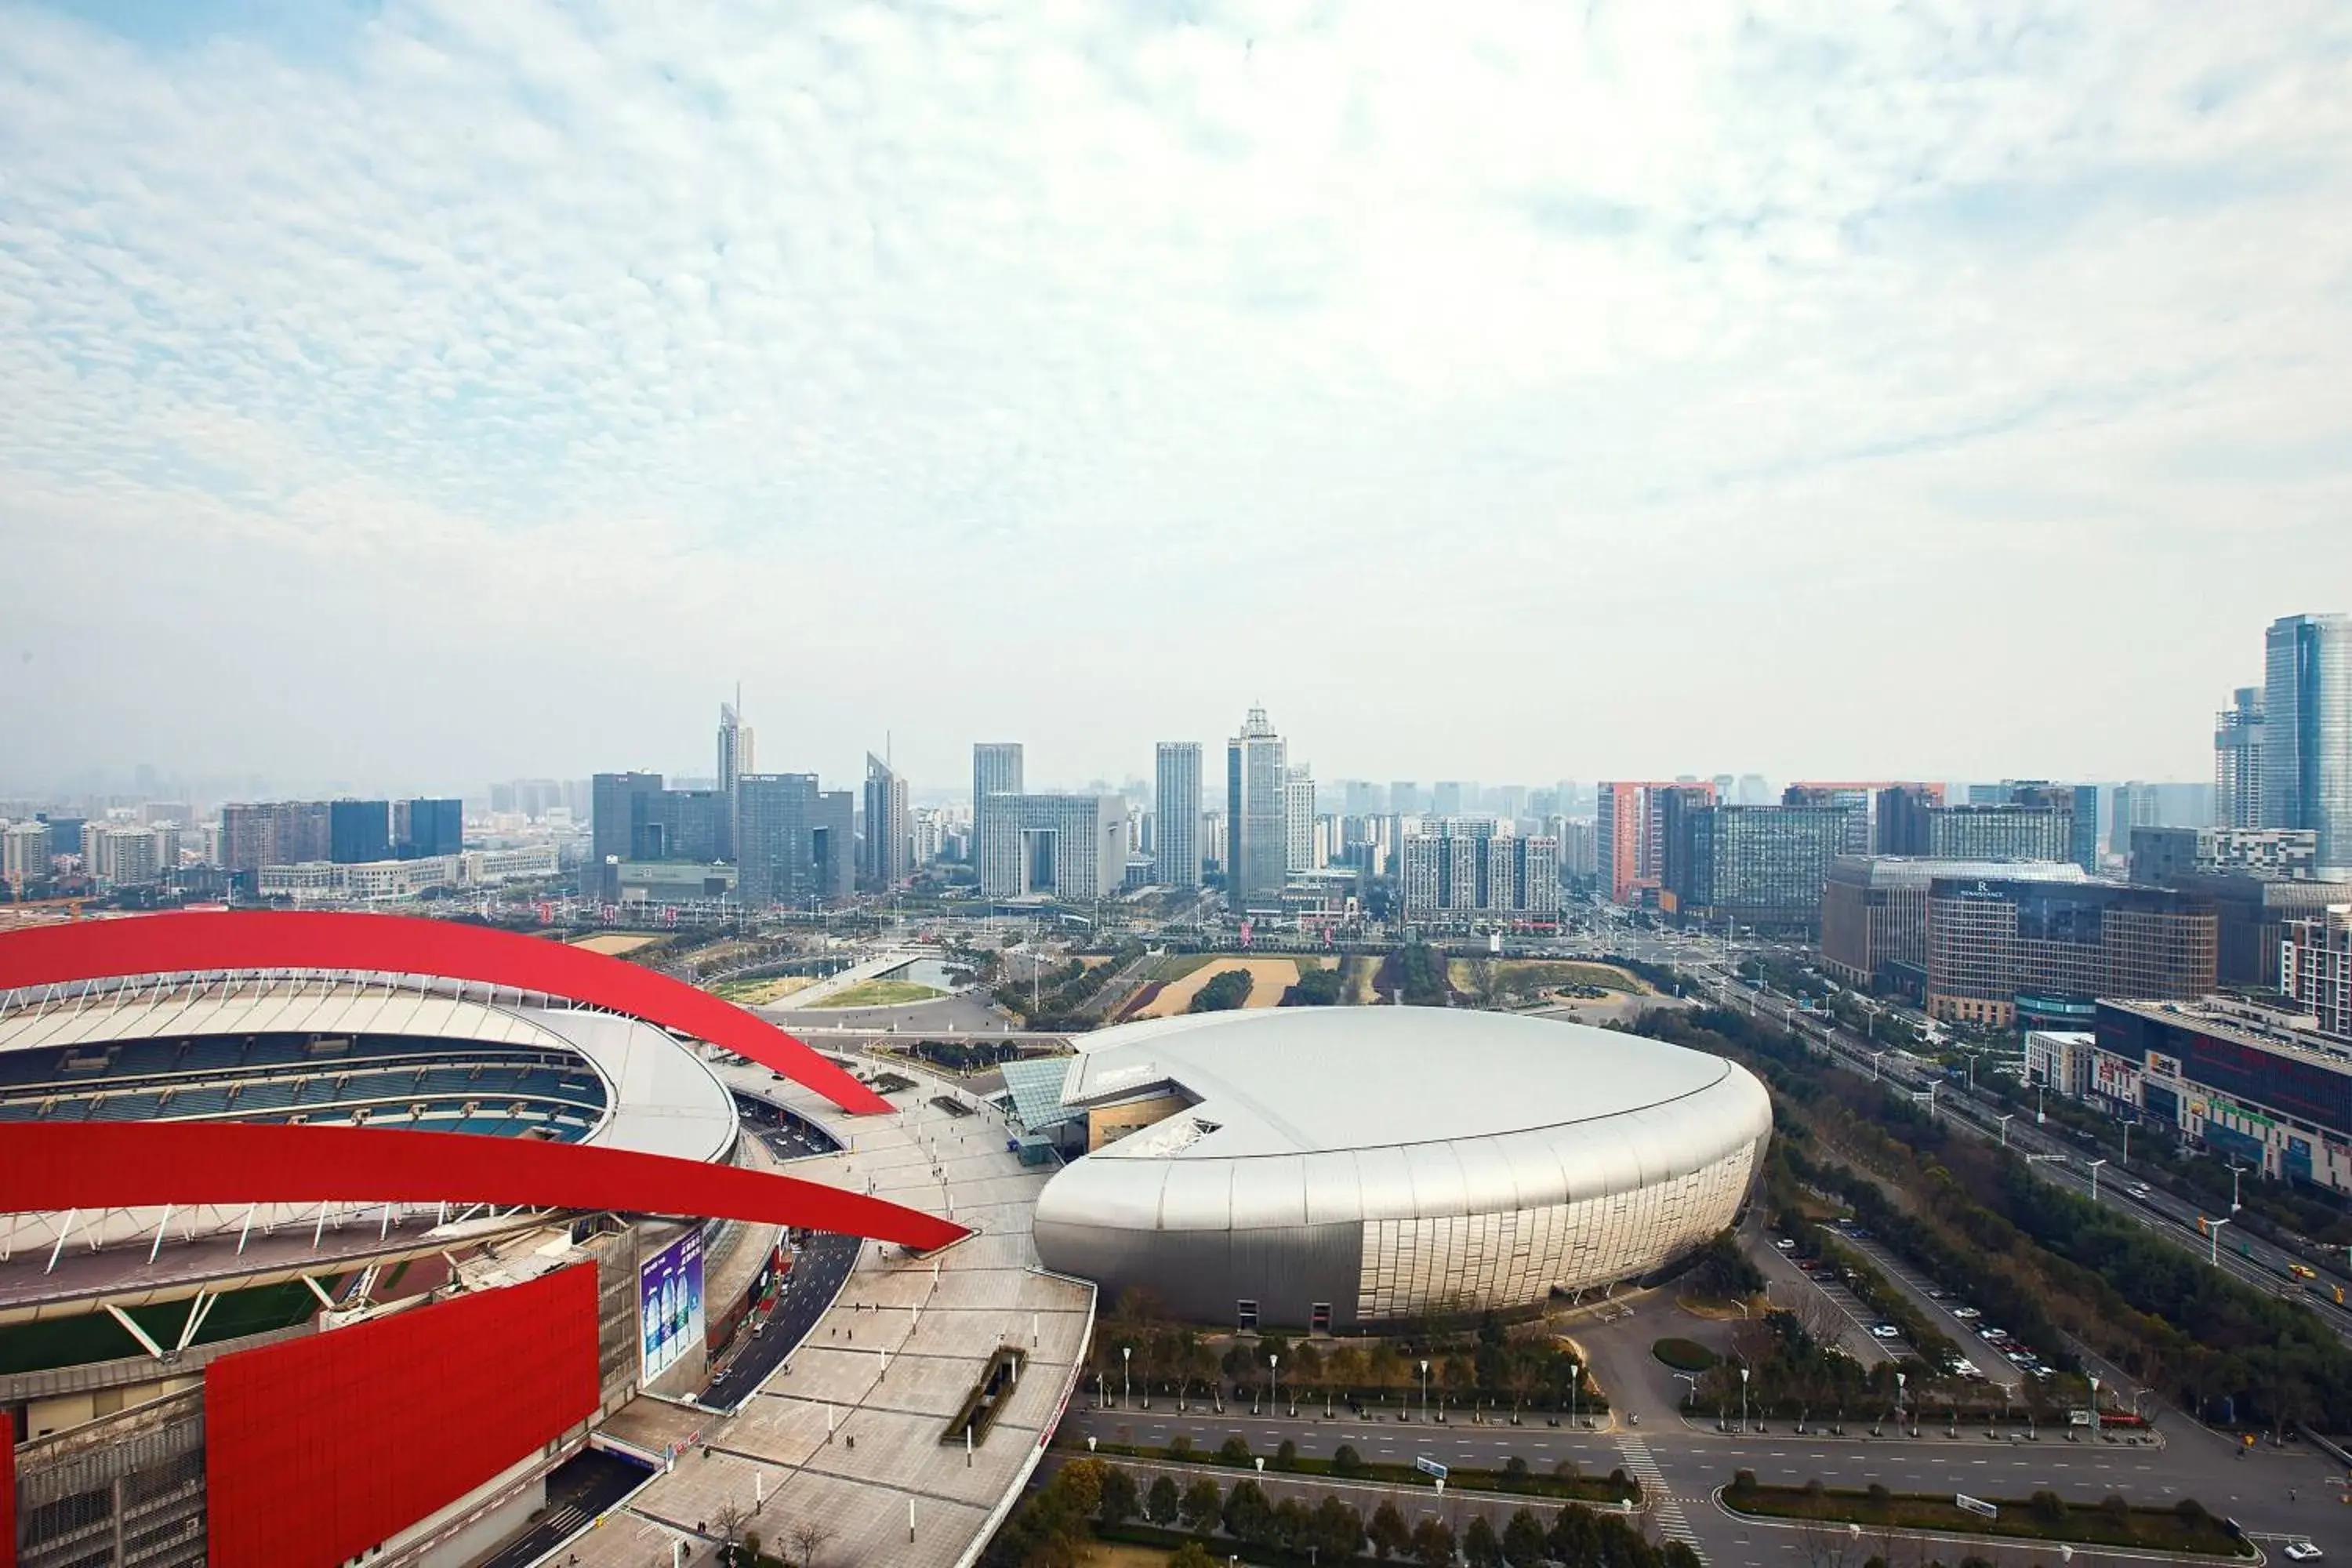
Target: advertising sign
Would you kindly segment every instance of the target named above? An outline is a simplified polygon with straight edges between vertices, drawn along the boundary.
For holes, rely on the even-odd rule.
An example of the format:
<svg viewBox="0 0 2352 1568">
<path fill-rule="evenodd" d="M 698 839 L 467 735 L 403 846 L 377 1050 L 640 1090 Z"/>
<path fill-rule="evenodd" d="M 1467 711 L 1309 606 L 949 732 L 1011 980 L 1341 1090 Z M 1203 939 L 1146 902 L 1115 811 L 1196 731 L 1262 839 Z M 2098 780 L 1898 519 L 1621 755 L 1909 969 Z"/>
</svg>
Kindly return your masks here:
<svg viewBox="0 0 2352 1568">
<path fill-rule="evenodd" d="M 683 1236 L 640 1267 L 640 1291 L 643 1383 L 651 1383 L 687 1356 L 703 1350 L 707 1338 L 701 1235 L 697 1229 Z"/>
</svg>

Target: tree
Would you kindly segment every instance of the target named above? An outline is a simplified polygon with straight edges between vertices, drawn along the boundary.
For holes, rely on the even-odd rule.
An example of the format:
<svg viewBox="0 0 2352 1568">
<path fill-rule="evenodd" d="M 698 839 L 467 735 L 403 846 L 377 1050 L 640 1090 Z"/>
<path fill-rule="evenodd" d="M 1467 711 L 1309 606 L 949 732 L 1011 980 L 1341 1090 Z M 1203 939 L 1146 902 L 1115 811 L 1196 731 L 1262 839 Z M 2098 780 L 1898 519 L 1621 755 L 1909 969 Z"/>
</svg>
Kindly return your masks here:
<svg viewBox="0 0 2352 1568">
<path fill-rule="evenodd" d="M 1270 1538 L 1272 1542 L 1290 1551 L 1302 1551 L 1311 1542 L 1315 1523 L 1314 1510 L 1302 1500 L 1294 1497 L 1285 1499 L 1274 1508 Z"/>
<path fill-rule="evenodd" d="M 1343 1478 L 1358 1475 L 1363 1468 L 1363 1461 L 1359 1451 L 1352 1445 L 1340 1444 L 1334 1452 L 1331 1462 L 1332 1473 Z"/>
<path fill-rule="evenodd" d="M 1531 1468 L 1526 1458 L 1515 1454 L 1507 1459 L 1503 1469 L 1503 1479 L 1507 1486 L 1515 1488 L 1523 1485 L 1530 1479 Z"/>
<path fill-rule="evenodd" d="M 1097 1515 L 1107 1526 L 1117 1528 L 1134 1517 L 1139 1510 L 1139 1489 L 1134 1478 L 1128 1470 L 1109 1466 L 1101 1479 Z"/>
<path fill-rule="evenodd" d="M 1244 1006 L 1253 987 L 1253 977 L 1247 970 L 1228 970 L 1214 975 L 1195 992 L 1187 1010 L 1192 1014 L 1240 1009 Z"/>
<path fill-rule="evenodd" d="M 1183 1493 L 1180 1511 L 1184 1525 L 1195 1533 L 1203 1533 L 1214 1528 L 1222 1514 L 1223 1494 L 1215 1480 L 1203 1477 L 1192 1481 Z"/>
<path fill-rule="evenodd" d="M 1523 1508 L 1515 1511 L 1507 1521 L 1501 1539 L 1504 1561 L 1514 1568 L 1532 1568 L 1544 1557 L 1546 1547 L 1546 1533 L 1541 1524 L 1529 1510 Z"/>
<path fill-rule="evenodd" d="M 1310 1540 L 1322 1562 L 1344 1563 L 1360 1552 L 1364 1538 L 1362 1521 L 1357 1510 L 1336 1496 L 1328 1493 L 1316 1507 Z"/>
<path fill-rule="evenodd" d="M 1504 1558 L 1501 1540 L 1484 1513 L 1474 1516 L 1463 1538 L 1463 1551 L 1471 1568 L 1502 1568 Z"/>
<path fill-rule="evenodd" d="M 1187 1539 L 1168 1560 L 1167 1568 L 1216 1568 L 1216 1562 L 1199 1541 Z"/>
<path fill-rule="evenodd" d="M 1178 1518 L 1181 1505 L 1180 1489 L 1172 1478 L 1164 1474 L 1155 1479 L 1146 1494 L 1143 1505 L 1145 1516 L 1151 1523 L 1165 1528 L 1172 1525 Z"/>
<path fill-rule="evenodd" d="M 1221 1444 L 1216 1455 L 1220 1463 L 1246 1468 L 1251 1464 L 1252 1455 L 1246 1440 L 1238 1434 L 1230 1436 Z"/>
<path fill-rule="evenodd" d="M 1368 1534 L 1377 1560 L 1386 1562 L 1411 1550 L 1412 1542 L 1410 1529 L 1393 1501 L 1384 1500 L 1376 1510 L 1370 1523 Z"/>
<path fill-rule="evenodd" d="M 833 1537 L 835 1532 L 830 1527 L 810 1519 L 794 1525 L 788 1533 L 799 1568 L 814 1568 L 817 1553 Z"/>
<path fill-rule="evenodd" d="M 1244 1479 L 1236 1483 L 1226 1496 L 1221 1521 L 1226 1532 L 1236 1539 L 1254 1544 L 1265 1544 L 1272 1539 L 1275 1510 L 1264 1490 L 1255 1480 Z"/>
<path fill-rule="evenodd" d="M 1419 1521 L 1412 1532 L 1412 1546 L 1414 1561 L 1428 1568 L 1448 1568 L 1455 1557 L 1457 1542 L 1453 1530 L 1433 1517 L 1425 1517 Z"/>
<path fill-rule="evenodd" d="M 747 1510 L 731 1500 L 720 1504 L 711 1514 L 709 1522 L 719 1533 L 723 1558 L 731 1554 L 743 1525 L 750 1516 Z"/>
<path fill-rule="evenodd" d="M 1271 1465 L 1274 1468 L 1286 1471 L 1294 1469 L 1297 1458 L 1297 1447 L 1295 1441 L 1286 1437 L 1279 1445 Z"/>
<path fill-rule="evenodd" d="M 2068 1510 L 2063 1500 L 2054 1489 L 2037 1489 L 2029 1500 L 2029 1510 L 2040 1522 L 2053 1527 L 2063 1524 Z"/>
</svg>

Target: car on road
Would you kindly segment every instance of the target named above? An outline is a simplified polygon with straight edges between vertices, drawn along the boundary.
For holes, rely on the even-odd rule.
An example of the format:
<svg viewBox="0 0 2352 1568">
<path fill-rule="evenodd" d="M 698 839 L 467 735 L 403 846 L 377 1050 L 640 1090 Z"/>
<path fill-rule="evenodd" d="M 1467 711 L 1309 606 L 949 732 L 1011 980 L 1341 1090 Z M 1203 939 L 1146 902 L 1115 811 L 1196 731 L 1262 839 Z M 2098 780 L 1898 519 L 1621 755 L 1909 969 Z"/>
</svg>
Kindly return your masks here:
<svg viewBox="0 0 2352 1568">
<path fill-rule="evenodd" d="M 2151 1197 L 2151 1190 L 2146 1183 L 2135 1181 L 2127 1184 L 2126 1191 L 2136 1198 L 2146 1199 Z"/>
<path fill-rule="evenodd" d="M 1954 1318 L 1963 1321 L 1976 1320 L 1981 1317 L 1981 1310 L 1971 1306 L 1961 1306 L 1951 1310 L 1951 1314 Z"/>
<path fill-rule="evenodd" d="M 1794 1239 L 1787 1237 L 1781 1237 L 1775 1241 L 1775 1247 L 1784 1252 L 1793 1251 L 1797 1245 Z"/>
<path fill-rule="evenodd" d="M 2284 1554 L 2290 1559 L 2300 1562 L 2315 1560 L 2325 1556 L 2322 1549 L 2307 1540 L 2289 1542 L 2284 1548 Z"/>
</svg>

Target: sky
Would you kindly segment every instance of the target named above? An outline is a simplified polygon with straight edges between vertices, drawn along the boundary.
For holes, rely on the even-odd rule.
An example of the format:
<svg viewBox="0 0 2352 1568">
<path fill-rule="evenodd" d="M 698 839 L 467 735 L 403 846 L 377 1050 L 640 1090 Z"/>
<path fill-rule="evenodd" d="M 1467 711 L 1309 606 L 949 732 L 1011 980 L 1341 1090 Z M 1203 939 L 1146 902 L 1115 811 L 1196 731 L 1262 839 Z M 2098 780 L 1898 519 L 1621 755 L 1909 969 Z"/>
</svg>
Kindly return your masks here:
<svg viewBox="0 0 2352 1568">
<path fill-rule="evenodd" d="M 709 773 L 718 702 L 741 682 L 762 765 L 846 780 L 885 742 L 918 787 L 967 781 L 974 739 L 1024 740 L 1033 780 L 1148 775 L 1155 739 L 1221 740 L 1259 702 L 1318 775 L 1538 781 L 1758 771 L 1777 777 L 2209 777 L 2211 712 L 2258 674 L 2265 623 L 2352 603 L 2352 8 L 2339 4 L 1572 5 L 696 5 L 156 0 L 69 7 L 0 5 L 0 790 L 156 767 L 401 791 L 635 766 Z"/>
</svg>

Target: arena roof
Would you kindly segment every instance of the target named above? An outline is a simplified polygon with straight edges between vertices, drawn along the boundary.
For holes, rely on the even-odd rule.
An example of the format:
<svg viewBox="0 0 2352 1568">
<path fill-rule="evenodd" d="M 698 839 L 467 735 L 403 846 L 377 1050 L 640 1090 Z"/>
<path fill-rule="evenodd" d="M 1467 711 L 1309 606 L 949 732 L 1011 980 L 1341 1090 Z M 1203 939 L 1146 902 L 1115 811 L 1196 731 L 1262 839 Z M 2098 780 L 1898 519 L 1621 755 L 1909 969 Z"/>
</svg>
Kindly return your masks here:
<svg viewBox="0 0 2352 1568">
<path fill-rule="evenodd" d="M 1191 1141 L 1139 1136 L 1108 1145 L 1088 1159 L 1237 1158 L 1430 1143 L 1601 1121 L 1687 1100 L 1743 1073 L 1726 1060 L 1644 1037 L 1579 1025 L 1486 1011 L 1393 1008 L 1294 1008 L 1181 1016 L 1079 1037 L 1061 1097 L 1080 1107 L 1116 1103 L 1172 1084 L 1198 1100 L 1188 1116 L 1214 1129 Z"/>
</svg>

